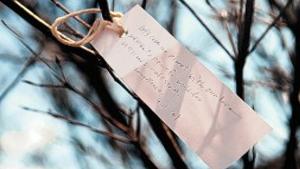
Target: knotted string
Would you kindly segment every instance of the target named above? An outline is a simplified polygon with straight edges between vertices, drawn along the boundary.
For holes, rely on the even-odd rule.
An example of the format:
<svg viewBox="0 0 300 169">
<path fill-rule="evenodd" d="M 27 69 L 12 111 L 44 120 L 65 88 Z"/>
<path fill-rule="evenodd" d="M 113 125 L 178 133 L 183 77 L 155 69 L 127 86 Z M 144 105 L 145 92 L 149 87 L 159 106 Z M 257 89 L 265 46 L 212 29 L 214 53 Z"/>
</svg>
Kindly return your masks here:
<svg viewBox="0 0 300 169">
<path fill-rule="evenodd" d="M 62 33 L 58 30 L 58 26 L 66 22 L 70 17 L 74 17 L 83 14 L 100 13 L 101 11 L 100 9 L 96 8 L 93 8 L 89 9 L 85 9 L 73 12 L 61 17 L 59 17 L 55 20 L 51 26 L 51 31 L 54 37 L 56 37 L 58 41 L 68 46 L 77 47 L 83 46 L 91 42 L 99 32 L 103 31 L 106 28 L 111 30 L 115 32 L 120 36 L 121 36 L 126 32 L 123 26 L 121 25 L 120 20 L 122 18 L 123 14 L 118 12 L 110 12 L 110 14 L 113 20 L 113 22 L 102 20 L 97 19 L 93 24 L 86 35 L 81 39 L 77 41 L 74 40 L 68 37 Z"/>
</svg>

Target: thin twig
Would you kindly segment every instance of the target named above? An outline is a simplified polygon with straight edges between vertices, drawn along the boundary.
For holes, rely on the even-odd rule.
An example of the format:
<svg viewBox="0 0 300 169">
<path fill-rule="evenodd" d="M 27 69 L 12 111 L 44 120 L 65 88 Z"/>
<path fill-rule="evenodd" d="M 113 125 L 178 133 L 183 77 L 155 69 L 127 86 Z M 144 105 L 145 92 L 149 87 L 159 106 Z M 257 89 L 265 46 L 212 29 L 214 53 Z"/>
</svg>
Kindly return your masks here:
<svg viewBox="0 0 300 169">
<path fill-rule="evenodd" d="M 141 138 L 141 110 L 140 112 L 141 109 L 139 105 L 140 104 L 137 104 L 136 113 L 137 117 L 136 122 L 136 136 L 139 141 Z"/>
<path fill-rule="evenodd" d="M 216 42 L 233 60 L 234 58 L 234 57 L 224 45 L 216 36 L 212 31 L 200 17 L 201 16 L 198 16 L 194 9 L 189 5 L 187 3 L 185 0 L 179 0 L 194 16 L 205 29 L 209 34 Z"/>
<path fill-rule="evenodd" d="M 228 23 L 224 21 L 224 23 L 223 23 L 225 28 L 226 28 L 227 35 L 230 43 L 232 47 L 232 51 L 233 50 L 235 56 L 237 56 L 238 52 L 234 42 L 233 37 L 229 29 L 229 27 Z M 231 57 L 229 57 L 234 61 L 236 59 Z"/>
<path fill-rule="evenodd" d="M 67 88 L 68 89 L 73 92 L 77 94 L 83 98 L 89 103 L 91 104 L 94 109 L 101 113 L 101 115 L 115 126 L 125 132 L 129 131 L 128 130 L 128 127 L 119 122 L 110 116 L 110 114 L 108 113 L 97 105 L 97 104 L 93 102 L 80 91 L 75 88 L 68 83 L 65 84 Z"/>
<path fill-rule="evenodd" d="M 31 81 L 27 80 L 23 80 L 22 82 L 23 82 L 30 85 L 38 87 L 47 88 L 58 88 L 65 89 L 65 86 L 61 85 L 46 84 L 41 84 L 35 83 Z"/>
<path fill-rule="evenodd" d="M 51 110 L 47 111 L 40 110 L 31 108 L 24 106 L 22 106 L 22 109 L 33 112 L 37 113 L 46 114 L 58 119 L 60 119 L 69 123 L 76 126 L 80 126 L 88 129 L 98 134 L 104 135 L 111 138 L 124 143 L 131 143 L 132 141 L 127 138 L 121 137 L 123 136 L 116 135 L 106 131 L 103 131 L 99 129 L 89 125 L 81 122 L 70 117 L 65 116 L 61 114 L 55 113 L 54 114 Z"/>
<path fill-rule="evenodd" d="M 28 59 L 27 63 L 23 64 L 25 65 L 24 67 L 29 64 L 34 64 L 29 62 L 33 62 L 33 60 L 32 61 L 29 59 L 32 59 L 38 60 L 45 64 L 53 73 L 53 74 L 57 80 L 61 80 L 60 79 L 55 70 L 49 65 L 45 59 L 40 57 L 40 54 L 36 53 L 22 38 L 22 35 L 21 35 L 14 30 L 14 28 L 10 27 L 5 21 L 1 20 L 1 21 L 6 28 L 13 34 L 16 38 L 29 52 L 33 54 L 33 56 Z M 25 71 L 23 69 L 25 68 L 23 68 L 21 72 Z M 16 82 L 17 82 L 17 80 L 13 80 Z"/>
<path fill-rule="evenodd" d="M 0 103 L 2 102 L 7 95 L 18 83 L 29 70 L 32 66 L 33 65 L 35 64 L 36 60 L 34 56 L 33 56 L 29 58 L 23 66 L 17 75 L 13 80 L 3 91 L 0 96 Z"/>
<path fill-rule="evenodd" d="M 284 5 L 284 9 L 283 7 L 278 15 L 273 21 L 262 34 L 256 41 L 255 43 L 249 51 L 248 55 L 249 54 L 250 54 L 256 49 L 259 44 L 267 34 L 276 24 L 282 16 L 285 11 L 290 5 L 291 3 L 292 5 L 292 0 L 289 0 L 285 6 Z"/>
<path fill-rule="evenodd" d="M 242 25 L 243 21 L 242 15 L 243 17 L 244 7 L 244 0 L 240 0 L 239 7 L 239 12 L 238 17 L 239 15 L 238 20 L 238 24 L 239 30 Z"/>
<path fill-rule="evenodd" d="M 84 35 L 71 27 L 69 24 L 65 23 L 62 25 L 65 26 L 66 29 L 59 29 L 59 31 L 67 33 L 74 36 L 75 37 L 80 38 L 84 37 Z"/>
<path fill-rule="evenodd" d="M 6 23 L 2 20 L 1 19 L 2 24 L 20 41 L 22 45 L 28 46 L 29 51 L 34 55 L 32 56 L 26 60 L 26 61 L 23 65 L 23 66 L 17 75 L 13 80 L 3 91 L 0 96 L 0 103 L 2 102 L 7 95 L 17 84 L 34 64 L 36 63 L 36 58 L 37 58 L 39 54 L 35 53 L 35 51 L 34 51 L 26 44 L 18 33 Z"/>
<path fill-rule="evenodd" d="M 218 13 L 218 9 L 217 11 L 216 7 L 213 6 L 210 0 L 205 0 L 205 1 L 210 8 L 216 13 Z"/>
<path fill-rule="evenodd" d="M 66 83 L 67 80 L 63 70 L 63 68 L 60 61 L 56 55 L 55 60 L 56 64 L 58 67 L 61 75 L 63 79 L 61 80 L 64 80 Z"/>
<path fill-rule="evenodd" d="M 63 80 L 64 79 L 58 79 L 58 80 L 63 83 L 59 85 L 45 84 L 37 84 L 37 83 L 26 80 L 24 82 L 27 84 L 32 85 L 36 87 L 40 87 L 49 88 L 47 87 L 54 88 L 64 88 L 69 90 L 73 92 L 81 97 L 89 103 L 96 111 L 100 113 L 103 118 L 110 122 L 116 127 L 125 132 L 129 131 L 128 130 L 128 127 L 120 123 L 113 118 L 104 110 L 95 103 L 92 101 L 80 91 L 74 87 L 69 83 L 68 82 Z"/>
<path fill-rule="evenodd" d="M 59 8 L 67 14 L 71 13 L 71 11 L 64 6 L 61 2 L 58 1 L 60 0 L 51 0 L 51 2 L 52 2 Z M 82 17 L 77 16 L 73 17 L 80 23 L 84 26 L 88 28 L 92 27 L 91 26 L 91 25 L 86 22 L 82 19 L 80 18 Z"/>
</svg>

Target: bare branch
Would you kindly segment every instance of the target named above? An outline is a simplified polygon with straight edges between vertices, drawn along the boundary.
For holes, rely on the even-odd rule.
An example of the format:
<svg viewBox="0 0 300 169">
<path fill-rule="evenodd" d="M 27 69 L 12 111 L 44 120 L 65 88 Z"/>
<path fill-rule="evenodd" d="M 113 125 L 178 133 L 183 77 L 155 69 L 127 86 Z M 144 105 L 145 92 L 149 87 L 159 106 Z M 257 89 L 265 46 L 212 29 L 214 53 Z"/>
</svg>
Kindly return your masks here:
<svg viewBox="0 0 300 169">
<path fill-rule="evenodd" d="M 28 80 L 23 80 L 24 83 L 34 86 L 44 88 L 58 88 L 65 89 L 66 87 L 62 85 L 58 85 L 48 84 L 38 84 Z"/>
<path fill-rule="evenodd" d="M 60 61 L 56 55 L 55 60 L 55 62 L 58 66 L 60 73 L 62 77 L 62 79 L 65 83 L 67 81 L 66 77 L 64 73 L 63 68 Z"/>
<path fill-rule="evenodd" d="M 0 96 L 0 104 L 3 100 L 7 95 L 18 83 L 29 70 L 30 69 L 32 65 L 34 65 L 39 54 L 35 53 L 35 51 L 30 48 L 23 40 L 19 34 L 12 28 L 8 25 L 2 20 L 1 19 L 2 24 L 19 40 L 22 44 L 23 45 L 27 46 L 29 50 L 29 51 L 34 55 L 27 59 L 27 60 L 24 64 L 20 71 L 14 79 L 3 91 Z"/>
<path fill-rule="evenodd" d="M 71 11 L 64 6 L 61 2 L 58 1 L 60 0 L 51 0 L 51 2 L 52 2 L 59 8 L 67 14 L 69 14 Z M 82 19 L 81 20 L 80 16 L 75 16 L 74 18 L 80 23 L 86 27 L 89 28 L 92 26 L 86 22 Z"/>
<path fill-rule="evenodd" d="M 252 53 L 257 47 L 259 44 L 267 34 L 277 23 L 282 16 L 285 12 L 288 7 L 292 4 L 292 0 L 288 0 L 287 4 L 283 7 L 277 17 L 275 18 L 271 24 L 269 24 L 269 25 L 259 38 L 257 39 L 255 43 L 250 50 L 249 49 L 248 55 Z"/>
<path fill-rule="evenodd" d="M 218 11 L 212 4 L 210 0 L 205 0 L 205 1 L 210 8 L 216 13 L 218 13 Z"/>
<path fill-rule="evenodd" d="M 242 26 L 243 20 L 242 15 L 243 17 L 244 9 L 244 0 L 240 0 L 239 7 L 239 13 L 238 17 L 239 15 L 238 20 L 238 27 L 240 28 Z"/>
<path fill-rule="evenodd" d="M 137 116 L 136 123 L 137 127 L 136 125 L 136 135 L 137 139 L 139 139 L 140 141 L 141 135 L 141 110 L 140 112 L 141 109 L 139 105 L 137 105 L 136 112 Z"/>
<path fill-rule="evenodd" d="M 223 22 L 225 28 L 227 33 L 228 38 L 230 43 L 235 56 L 237 56 L 238 52 L 234 43 L 233 37 L 231 32 L 230 32 L 228 23 L 227 22 Z M 235 58 L 231 57 L 230 57 L 234 62 Z"/>
<path fill-rule="evenodd" d="M 106 20 L 113 22 L 111 21 L 113 21 L 111 16 L 110 13 L 108 5 L 107 0 L 97 0 L 99 5 L 100 5 L 100 7 L 103 19 Z"/>
<path fill-rule="evenodd" d="M 202 19 L 197 14 L 193 9 L 191 6 L 189 6 L 185 0 L 179 0 L 194 16 L 205 29 L 209 34 L 216 42 L 233 60 L 234 58 L 234 57 L 224 45 L 216 36 L 210 29 Z"/>
<path fill-rule="evenodd" d="M 87 124 L 81 122 L 70 117 L 65 116 L 57 113 L 53 113 L 51 110 L 47 111 L 40 110 L 31 108 L 24 106 L 22 106 L 22 109 L 33 112 L 37 113 L 46 114 L 58 119 L 65 121 L 71 124 L 76 126 L 80 126 L 88 129 L 98 134 L 100 134 L 111 138 L 124 143 L 131 143 L 132 141 L 127 138 L 125 138 L 121 136 L 113 134 L 109 132 L 100 130 L 94 127 Z"/>
<path fill-rule="evenodd" d="M 145 8 L 146 10 L 147 0 L 143 0 L 141 6 L 144 10 Z"/>
<path fill-rule="evenodd" d="M 69 24 L 65 23 L 63 23 L 63 27 L 64 25 L 66 29 L 59 29 L 59 31 L 66 33 L 67 33 L 74 36 L 75 37 L 80 38 L 84 37 L 84 35 L 72 28 Z"/>
<path fill-rule="evenodd" d="M 128 130 L 128 127 L 123 125 L 124 124 L 120 123 L 109 115 L 107 112 L 95 103 L 92 101 L 80 91 L 72 86 L 71 84 L 66 81 L 61 80 L 63 79 L 59 80 L 64 82 L 63 83 L 63 84 L 58 85 L 46 84 L 39 84 L 29 81 L 23 81 L 26 83 L 30 85 L 32 85 L 36 87 L 43 87 L 43 88 L 47 87 L 52 88 L 64 88 L 69 90 L 73 92 L 81 97 L 89 103 L 95 110 L 101 114 L 103 118 L 110 122 L 116 127 L 125 132 L 129 131 Z"/>
<path fill-rule="evenodd" d="M 236 87 L 236 92 L 239 97 L 244 100 L 244 77 L 243 75 L 244 71 L 244 67 L 248 54 L 249 47 L 250 43 L 251 31 L 252 26 L 255 7 L 255 0 L 247 0 L 246 3 L 244 18 L 242 21 L 241 25 L 239 26 L 238 43 L 238 55 L 234 64 L 235 75 Z M 254 160 L 253 158 L 251 159 L 248 151 L 242 158 L 244 165 L 244 169 L 253 169 L 254 167 Z"/>
</svg>

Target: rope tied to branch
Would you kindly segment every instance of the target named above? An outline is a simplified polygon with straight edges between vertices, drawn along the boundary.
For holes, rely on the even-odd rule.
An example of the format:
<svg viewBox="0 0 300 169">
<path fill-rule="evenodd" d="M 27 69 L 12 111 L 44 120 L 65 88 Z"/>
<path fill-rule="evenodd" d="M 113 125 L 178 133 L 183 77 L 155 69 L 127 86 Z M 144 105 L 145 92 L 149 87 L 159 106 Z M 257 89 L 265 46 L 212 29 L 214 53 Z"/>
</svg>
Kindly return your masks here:
<svg viewBox="0 0 300 169">
<path fill-rule="evenodd" d="M 85 9 L 73 12 L 70 13 L 64 16 L 59 17 L 55 20 L 51 26 L 51 31 L 54 37 L 56 37 L 58 41 L 65 45 L 74 47 L 78 47 L 83 46 L 89 43 L 94 39 L 97 34 L 101 32 L 105 29 L 108 29 L 113 31 L 117 33 L 120 37 L 126 32 L 120 21 L 123 16 L 123 14 L 119 12 L 115 12 L 111 11 L 110 14 L 112 18 L 113 22 L 97 19 L 90 28 L 87 34 L 81 39 L 76 41 L 68 37 L 58 30 L 58 26 L 65 23 L 69 18 L 81 15 L 82 14 L 102 13 L 101 12 L 101 10 L 97 8 L 93 8 L 89 9 Z"/>
</svg>

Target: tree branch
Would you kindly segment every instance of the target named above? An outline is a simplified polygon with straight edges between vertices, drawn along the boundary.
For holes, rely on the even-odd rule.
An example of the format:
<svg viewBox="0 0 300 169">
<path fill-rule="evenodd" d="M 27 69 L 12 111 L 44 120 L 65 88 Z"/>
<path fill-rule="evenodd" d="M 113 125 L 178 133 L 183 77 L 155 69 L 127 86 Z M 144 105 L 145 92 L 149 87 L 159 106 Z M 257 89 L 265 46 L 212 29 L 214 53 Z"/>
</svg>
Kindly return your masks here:
<svg viewBox="0 0 300 169">
<path fill-rule="evenodd" d="M 103 19 L 106 20 L 113 22 L 111 21 L 113 21 L 111 16 L 110 13 L 108 5 L 107 0 L 97 0 L 99 5 L 100 5 L 100 7 Z"/>
<path fill-rule="evenodd" d="M 143 0 L 141 6 L 144 10 L 145 8 L 146 10 L 147 0 Z"/>
<path fill-rule="evenodd" d="M 13 80 L 3 91 L 0 96 L 0 103 L 2 102 L 7 95 L 18 83 L 29 70 L 36 62 L 36 60 L 39 54 L 38 54 L 32 50 L 31 49 L 15 31 L 11 28 L 2 20 L 1 19 L 2 24 L 11 32 L 15 35 L 15 37 L 19 40 L 21 44 L 27 46 L 27 49 L 34 55 L 30 57 L 29 57 L 23 65 L 21 69 L 17 75 Z"/>
<path fill-rule="evenodd" d="M 57 0 L 51 0 L 51 2 L 52 2 L 59 8 L 66 13 L 69 14 L 71 11 L 65 7 L 62 3 Z M 86 27 L 89 28 L 92 26 L 86 22 L 82 19 L 81 20 L 80 16 L 76 16 L 73 18 Z"/>
<path fill-rule="evenodd" d="M 236 90 L 237 94 L 240 98 L 244 100 L 244 85 L 243 72 L 246 59 L 248 55 L 248 51 L 250 43 L 251 32 L 251 28 L 253 21 L 254 12 L 255 6 L 255 0 L 247 0 L 246 2 L 246 6 L 244 18 L 240 26 L 239 25 L 238 44 L 238 55 L 236 59 L 234 64 L 235 72 Z M 253 169 L 254 167 L 254 158 L 250 159 L 250 156 L 248 151 L 242 158 L 244 165 L 244 169 Z"/>
<path fill-rule="evenodd" d="M 65 116 L 61 114 L 52 112 L 51 110 L 47 111 L 40 110 L 32 108 L 26 107 L 27 106 L 22 106 L 21 108 L 27 111 L 29 111 L 37 113 L 46 114 L 53 117 L 67 122 L 71 124 L 76 126 L 80 126 L 88 129 L 95 133 L 103 135 L 124 143 L 132 143 L 132 140 L 123 137 L 106 131 L 103 131 L 99 129 L 89 125 L 81 122 L 70 117 Z"/>
<path fill-rule="evenodd" d="M 189 6 L 185 0 L 179 0 L 193 15 L 199 22 L 209 34 L 216 42 L 233 60 L 234 58 L 234 57 L 224 45 L 216 36 L 212 31 L 200 17 L 201 16 L 198 16 L 196 12 L 195 12 L 191 6 Z"/>
<path fill-rule="evenodd" d="M 252 53 L 257 47 L 259 44 L 271 29 L 276 25 L 279 20 L 283 15 L 288 7 L 292 4 L 292 0 L 288 0 L 287 4 L 281 9 L 279 14 L 278 15 L 273 21 L 266 29 L 262 34 L 256 41 L 250 50 L 249 49 L 248 55 Z"/>
</svg>

